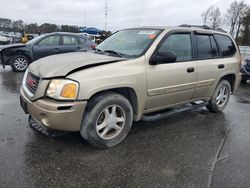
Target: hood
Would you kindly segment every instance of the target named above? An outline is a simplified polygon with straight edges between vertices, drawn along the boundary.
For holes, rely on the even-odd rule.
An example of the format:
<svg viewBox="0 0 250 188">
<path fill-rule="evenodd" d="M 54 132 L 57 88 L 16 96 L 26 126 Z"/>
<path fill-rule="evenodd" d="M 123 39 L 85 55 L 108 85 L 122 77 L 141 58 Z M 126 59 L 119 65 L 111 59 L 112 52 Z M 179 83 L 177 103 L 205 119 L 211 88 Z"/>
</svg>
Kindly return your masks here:
<svg viewBox="0 0 250 188">
<path fill-rule="evenodd" d="M 32 63 L 29 67 L 30 70 L 35 74 L 40 76 L 44 78 L 55 77 L 63 77 L 77 70 L 91 67 L 114 62 L 125 60 L 125 58 L 116 57 L 112 56 L 102 55 L 89 52 L 72 52 L 74 53 L 69 53 L 57 55 L 49 56 L 38 60 Z"/>
<path fill-rule="evenodd" d="M 19 43 L 21 44 L 16 44 L 2 45 L 0 47 L 0 51 L 4 50 L 5 49 L 15 48 L 24 47 L 27 45 L 25 44 L 23 44 Z"/>
</svg>

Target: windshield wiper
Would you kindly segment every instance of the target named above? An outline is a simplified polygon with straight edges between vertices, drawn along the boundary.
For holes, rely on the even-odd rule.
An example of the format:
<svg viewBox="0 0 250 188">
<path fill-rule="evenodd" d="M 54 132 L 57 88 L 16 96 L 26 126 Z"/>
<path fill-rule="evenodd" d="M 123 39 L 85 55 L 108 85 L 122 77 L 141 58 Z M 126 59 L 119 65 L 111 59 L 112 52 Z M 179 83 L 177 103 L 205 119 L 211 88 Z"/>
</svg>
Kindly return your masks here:
<svg viewBox="0 0 250 188">
<path fill-rule="evenodd" d="M 104 52 L 117 55 L 117 56 L 121 57 L 125 55 L 126 54 L 123 54 L 119 52 L 112 50 L 104 50 Z"/>
<path fill-rule="evenodd" d="M 106 53 L 101 50 L 97 48 L 95 48 L 93 49 L 95 53 L 102 54 L 103 54 Z"/>
<path fill-rule="evenodd" d="M 101 52 L 103 51 L 97 48 L 92 49 L 99 52 Z"/>
</svg>

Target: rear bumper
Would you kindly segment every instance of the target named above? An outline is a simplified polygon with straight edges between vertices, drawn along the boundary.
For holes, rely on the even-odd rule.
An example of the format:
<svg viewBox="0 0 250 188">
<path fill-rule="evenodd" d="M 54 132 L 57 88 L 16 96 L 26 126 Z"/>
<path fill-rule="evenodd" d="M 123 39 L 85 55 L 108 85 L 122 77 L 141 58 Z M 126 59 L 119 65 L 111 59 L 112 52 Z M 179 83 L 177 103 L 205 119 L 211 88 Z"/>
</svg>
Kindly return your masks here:
<svg viewBox="0 0 250 188">
<path fill-rule="evenodd" d="M 234 87 L 234 89 L 233 93 L 236 91 L 239 86 L 241 82 L 242 77 L 242 73 L 241 72 L 236 75 L 236 79 Z"/>
<path fill-rule="evenodd" d="M 85 108 L 87 103 L 86 101 L 66 102 L 60 102 L 47 99 L 40 99 L 36 101 L 33 102 L 28 99 L 21 88 L 21 92 L 20 90 L 21 95 L 20 97 L 21 103 L 24 109 L 28 114 L 42 125 L 49 129 L 59 130 L 64 131 L 79 131 L 80 129 L 82 119 Z"/>
</svg>

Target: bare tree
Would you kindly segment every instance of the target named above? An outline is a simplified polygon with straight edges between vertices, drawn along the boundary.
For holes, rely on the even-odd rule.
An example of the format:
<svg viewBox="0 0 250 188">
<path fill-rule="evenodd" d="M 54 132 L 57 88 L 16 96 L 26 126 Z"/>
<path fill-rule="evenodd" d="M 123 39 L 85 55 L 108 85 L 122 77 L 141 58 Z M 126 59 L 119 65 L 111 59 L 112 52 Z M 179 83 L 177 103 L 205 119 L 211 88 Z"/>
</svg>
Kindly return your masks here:
<svg viewBox="0 0 250 188">
<path fill-rule="evenodd" d="M 235 2 L 231 3 L 230 7 L 227 11 L 227 17 L 230 29 L 229 32 L 233 37 L 237 38 L 239 34 L 239 33 L 242 23 L 243 18 L 246 16 L 247 10 L 247 6 L 244 1 L 233 1 Z"/>
<path fill-rule="evenodd" d="M 218 7 L 213 7 L 213 8 L 210 12 L 209 17 L 210 25 L 213 29 L 218 28 L 220 27 L 221 21 L 222 20 L 220 11 Z"/>
<path fill-rule="evenodd" d="M 201 16 L 202 16 L 203 24 L 204 25 L 206 25 L 208 21 L 210 13 L 213 8 L 213 6 L 209 7 L 206 11 L 203 12 Z"/>
<path fill-rule="evenodd" d="M 219 8 L 215 6 L 213 6 L 209 7 L 205 12 L 203 12 L 201 16 L 202 16 L 203 23 L 204 25 L 208 25 L 214 29 L 219 27 L 221 23 L 222 19 L 221 14 Z"/>
</svg>

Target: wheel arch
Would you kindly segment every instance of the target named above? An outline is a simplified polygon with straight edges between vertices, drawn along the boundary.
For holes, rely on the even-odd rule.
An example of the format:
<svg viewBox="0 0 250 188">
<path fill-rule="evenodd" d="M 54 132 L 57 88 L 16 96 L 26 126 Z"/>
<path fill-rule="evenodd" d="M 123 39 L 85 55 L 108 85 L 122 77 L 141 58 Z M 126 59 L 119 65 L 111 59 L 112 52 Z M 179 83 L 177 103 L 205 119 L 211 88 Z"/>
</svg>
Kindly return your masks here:
<svg viewBox="0 0 250 188">
<path fill-rule="evenodd" d="M 19 50 L 18 52 L 17 50 L 17 53 L 13 55 L 12 59 L 13 58 L 16 56 L 20 55 L 26 57 L 29 61 L 30 64 L 32 62 L 32 58 L 30 54 L 25 51 L 23 51 Z"/>
<path fill-rule="evenodd" d="M 135 119 L 137 119 L 136 117 L 138 116 L 139 110 L 139 104 L 138 97 L 135 90 L 133 88 L 129 87 L 121 87 L 117 88 L 113 88 L 100 91 L 97 92 L 92 95 L 91 96 L 88 100 L 90 100 L 96 96 L 102 94 L 102 93 L 111 92 L 115 92 L 120 94 L 129 100 L 129 102 L 130 102 L 133 109 L 133 114 L 134 112 Z"/>
<path fill-rule="evenodd" d="M 236 88 L 235 83 L 236 85 L 236 75 L 231 73 L 232 74 L 227 74 L 221 77 L 220 81 L 219 82 L 222 80 L 227 80 L 230 84 L 232 93 L 233 92 L 234 92 Z"/>
</svg>

